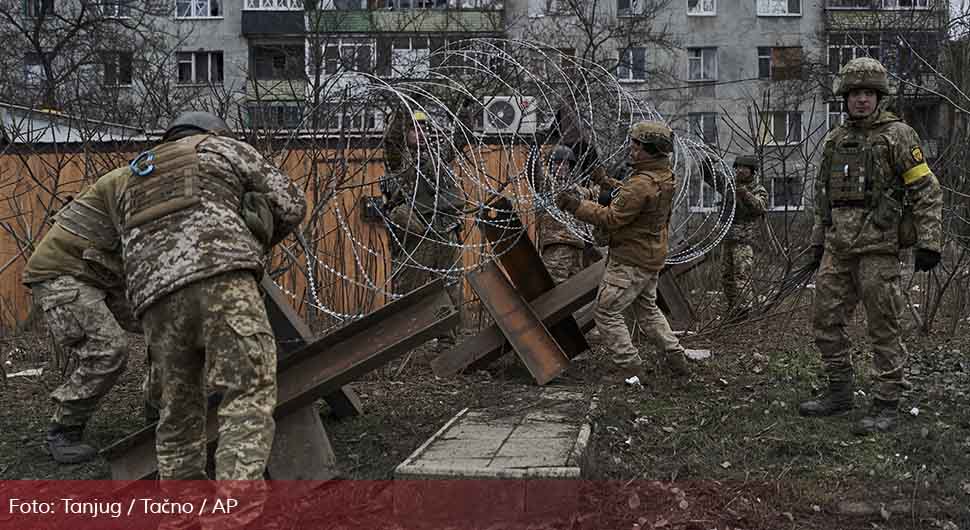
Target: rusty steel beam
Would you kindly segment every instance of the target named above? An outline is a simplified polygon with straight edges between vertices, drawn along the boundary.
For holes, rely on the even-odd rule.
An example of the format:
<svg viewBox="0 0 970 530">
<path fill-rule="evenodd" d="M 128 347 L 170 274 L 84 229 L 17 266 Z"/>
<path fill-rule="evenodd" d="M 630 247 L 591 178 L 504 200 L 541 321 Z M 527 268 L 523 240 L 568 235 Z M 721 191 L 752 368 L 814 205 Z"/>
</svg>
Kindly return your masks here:
<svg viewBox="0 0 970 530">
<path fill-rule="evenodd" d="M 562 373 L 568 367 L 569 359 L 543 324 L 539 317 L 509 281 L 495 263 L 491 263 L 483 268 L 468 275 L 467 279 L 503 333 L 538 384 L 543 385 Z"/>
<path fill-rule="evenodd" d="M 451 304 L 442 280 L 437 280 L 390 304 L 311 343 L 280 360 L 278 364 L 278 403 L 273 415 L 279 421 L 313 403 L 317 398 L 334 393 L 343 386 L 455 325 L 458 320 L 458 312 Z M 154 426 L 148 426 L 102 450 L 101 454 L 111 465 L 113 480 L 129 480 L 147 478 L 156 471 Z M 209 444 L 215 443 L 218 433 L 218 422 L 215 409 L 209 409 L 207 416 L 207 436 Z"/>
<path fill-rule="evenodd" d="M 503 196 L 489 202 L 478 221 L 479 229 L 490 243 L 494 253 L 498 255 L 502 266 L 512 283 L 526 302 L 531 303 L 554 287 L 555 283 L 536 249 L 525 228 L 509 200 Z M 564 352 L 571 358 L 589 349 L 589 345 L 574 319 L 568 317 L 553 324 L 550 331 Z"/>
<path fill-rule="evenodd" d="M 567 318 L 571 318 L 574 313 L 595 299 L 596 293 L 606 265 L 605 261 L 599 261 L 540 296 L 530 304 L 536 315 L 550 328 Z M 453 375 L 471 366 L 482 365 L 495 359 L 502 354 L 507 343 L 505 336 L 499 326 L 494 324 L 474 336 L 434 359 L 431 364 L 436 376 L 445 377 Z M 592 327 L 592 313 L 589 309 L 584 315 L 584 326 Z"/>
<path fill-rule="evenodd" d="M 268 315 L 279 349 L 280 356 L 284 357 L 314 341 L 313 332 L 299 316 L 284 295 L 276 285 L 268 276 L 264 276 L 260 284 L 261 289 L 264 295 L 264 301 Z M 350 387 L 344 387 L 335 392 L 324 397 L 330 407 L 331 413 L 338 417 L 348 417 L 361 415 L 363 411 L 360 399 Z"/>
</svg>

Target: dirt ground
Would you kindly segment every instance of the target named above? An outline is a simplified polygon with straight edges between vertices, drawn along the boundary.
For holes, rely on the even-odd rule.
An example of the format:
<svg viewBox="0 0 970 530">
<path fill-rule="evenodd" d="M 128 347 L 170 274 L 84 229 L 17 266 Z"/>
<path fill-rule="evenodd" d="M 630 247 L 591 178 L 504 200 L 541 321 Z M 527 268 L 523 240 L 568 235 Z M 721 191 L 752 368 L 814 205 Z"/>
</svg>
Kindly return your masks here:
<svg viewBox="0 0 970 530">
<path fill-rule="evenodd" d="M 819 366 L 804 305 L 785 315 L 686 337 L 685 346 L 712 349 L 713 358 L 692 364 L 693 374 L 688 383 L 673 383 L 658 366 L 642 387 L 632 387 L 606 375 L 609 363 L 601 348 L 595 348 L 589 360 L 575 363 L 553 386 L 585 391 L 597 404 L 590 418 L 593 430 L 588 478 L 617 484 L 599 508 L 619 514 L 643 528 L 698 529 L 923 529 L 970 530 L 970 322 L 963 320 L 954 335 L 909 336 L 911 390 L 905 394 L 900 428 L 894 433 L 859 439 L 848 432 L 851 423 L 863 414 L 872 382 L 870 354 L 859 354 L 855 360 L 858 377 L 857 409 L 849 416 L 833 419 L 804 419 L 797 416 L 797 402 L 820 389 Z M 320 406 L 345 479 L 388 479 L 395 467 L 463 407 L 524 408 L 537 401 L 540 390 L 511 355 L 483 370 L 450 379 L 438 379 L 430 371 L 431 354 L 421 349 L 410 358 L 396 360 L 353 385 L 362 399 L 366 414 L 345 420 L 334 419 Z M 0 388 L 0 479 L 109 479 L 108 465 L 102 460 L 75 466 L 58 466 L 44 453 L 42 441 L 50 410 L 48 395 L 61 377 L 50 365 L 46 335 L 38 334 L 5 339 L 0 345 L 8 357 L 7 373 L 44 366 L 40 377 L 11 377 Z M 144 346 L 135 338 L 129 369 L 88 428 L 89 441 L 103 447 L 143 424 L 140 382 L 144 367 Z M 851 333 L 857 342 L 864 336 L 864 317 L 858 313 Z M 643 345 L 643 355 L 652 359 L 651 347 Z"/>
</svg>

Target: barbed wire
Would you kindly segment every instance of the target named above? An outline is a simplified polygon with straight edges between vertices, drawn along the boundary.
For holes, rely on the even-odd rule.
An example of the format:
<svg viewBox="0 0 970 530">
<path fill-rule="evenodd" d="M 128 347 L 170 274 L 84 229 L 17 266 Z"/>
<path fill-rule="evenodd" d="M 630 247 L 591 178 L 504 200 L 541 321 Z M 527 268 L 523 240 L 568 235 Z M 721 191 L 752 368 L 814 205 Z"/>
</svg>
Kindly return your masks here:
<svg viewBox="0 0 970 530">
<path fill-rule="evenodd" d="M 629 127 L 641 120 L 667 121 L 644 95 L 627 90 L 613 74 L 600 65 L 561 54 L 539 43 L 523 40 L 483 38 L 463 40 L 430 54 L 421 63 L 441 65 L 416 77 L 393 82 L 360 72 L 346 72 L 333 81 L 340 93 L 351 96 L 360 109 L 377 108 L 389 116 L 381 144 L 367 162 L 380 162 L 378 153 L 383 153 L 386 172 L 381 181 L 402 191 L 406 221 L 380 209 L 379 222 L 385 227 L 389 243 L 401 252 L 391 271 L 382 278 L 368 270 L 363 258 L 385 259 L 383 248 L 372 248 L 347 220 L 342 194 L 358 192 L 359 188 L 336 186 L 327 190 L 329 203 L 316 214 L 334 216 L 337 225 L 324 237 L 347 242 L 352 259 L 321 260 L 304 247 L 307 271 L 324 271 L 348 284 L 392 300 L 402 296 L 391 284 L 404 267 L 415 269 L 428 277 L 457 282 L 468 272 L 497 257 L 496 248 L 509 248 L 516 238 L 529 236 L 522 231 L 505 232 L 507 241 L 488 242 L 472 234 L 487 208 L 502 216 L 512 212 L 528 223 L 538 215 L 549 215 L 580 240 L 593 243 L 592 228 L 555 207 L 555 196 L 574 186 L 590 186 L 590 170 L 597 165 L 617 179 L 625 177 Z M 684 214 L 673 217 L 669 264 L 685 263 L 698 258 L 720 244 L 734 218 L 734 200 L 726 200 L 700 214 L 689 211 L 688 204 L 704 188 L 702 164 L 708 164 L 713 177 L 706 180 L 723 197 L 734 197 L 733 170 L 698 137 L 676 134 L 673 168 L 677 184 L 673 209 Z M 430 245 L 480 256 L 478 262 L 466 266 L 460 258 L 446 268 L 419 262 L 415 246 Z M 548 154 L 556 142 L 572 146 L 587 145 L 590 151 L 575 153 L 580 162 L 568 171 L 546 172 Z M 307 278 L 307 303 L 340 322 L 359 318 L 362 312 L 341 312 L 321 300 L 316 278 Z M 421 140 L 407 146 L 404 136 L 409 129 L 419 129 L 417 113 L 423 113 Z M 454 226 L 460 231 L 459 244 L 442 237 L 441 226 Z M 386 158 L 393 152 L 405 161 L 402 168 L 392 168 Z M 515 212 L 504 211 L 494 204 L 503 197 Z M 432 198 L 419 197 L 419 188 L 430 191 Z M 408 245 L 399 234 L 407 234 Z"/>
</svg>

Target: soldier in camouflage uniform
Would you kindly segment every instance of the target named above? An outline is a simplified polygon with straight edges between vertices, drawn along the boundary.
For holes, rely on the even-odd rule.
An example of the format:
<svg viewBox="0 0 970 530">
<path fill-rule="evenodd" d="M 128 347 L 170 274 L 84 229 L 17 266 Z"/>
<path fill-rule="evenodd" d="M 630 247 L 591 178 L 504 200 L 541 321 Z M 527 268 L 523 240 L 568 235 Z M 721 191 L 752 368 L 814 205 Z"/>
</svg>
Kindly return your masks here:
<svg viewBox="0 0 970 530">
<path fill-rule="evenodd" d="M 156 451 L 160 479 L 205 479 L 206 457 L 206 390 L 221 393 L 215 472 L 218 480 L 261 480 L 274 438 L 273 412 L 276 402 L 276 345 L 257 283 L 269 249 L 293 231 L 305 216 L 305 198 L 278 169 L 263 158 L 253 147 L 224 135 L 230 132 L 223 120 L 202 111 L 180 115 L 166 131 L 159 146 L 139 156 L 126 174 L 111 184 L 110 194 L 119 197 L 116 214 L 120 221 L 128 296 L 135 314 L 141 320 L 159 372 L 162 389 L 160 418 L 156 431 Z"/>
<path fill-rule="evenodd" d="M 751 308 L 753 296 L 753 288 L 751 283 L 754 260 L 754 244 L 757 238 L 757 230 L 767 211 L 768 203 L 768 193 L 757 177 L 759 163 L 756 156 L 738 156 L 734 161 L 735 175 L 735 214 L 733 223 L 723 241 L 721 268 L 722 286 L 728 311 L 736 318 L 744 318 Z M 724 185 L 714 185 L 714 174 L 709 165 L 704 164 L 704 177 L 713 188 L 724 191 Z"/>
<path fill-rule="evenodd" d="M 409 115 L 398 113 L 388 128 L 385 155 L 387 174 L 383 182 L 393 269 L 392 288 L 395 294 L 405 295 L 434 280 L 452 269 L 462 267 L 462 249 L 459 237 L 463 223 L 464 194 L 448 170 L 455 155 L 455 147 L 446 142 L 436 143 L 430 141 L 426 127 L 428 116 L 419 111 Z M 448 275 L 446 289 L 454 305 L 460 309 L 463 297 L 461 276 Z M 460 324 L 437 338 L 436 349 L 447 349 L 456 344 Z"/>
<path fill-rule="evenodd" d="M 939 182 L 925 161 L 918 134 L 896 116 L 881 109 L 880 103 L 889 94 L 887 71 L 878 61 L 867 57 L 850 61 L 840 70 L 837 94 L 845 97 L 850 119 L 827 135 L 815 190 L 816 206 L 812 240 L 818 265 L 814 310 L 815 339 L 828 377 L 828 390 L 822 397 L 800 404 L 800 414 L 808 416 L 827 416 L 846 412 L 853 407 L 851 345 L 845 326 L 859 300 L 864 305 L 877 374 L 872 406 L 853 430 L 857 435 L 891 430 L 895 426 L 907 352 L 901 340 L 900 320 L 904 305 L 899 283 L 901 249 L 914 245 L 915 271 L 929 271 L 940 261 L 942 194 Z"/>
<path fill-rule="evenodd" d="M 609 207 L 582 199 L 577 192 L 568 190 L 557 196 L 556 203 L 562 210 L 573 213 L 577 219 L 607 230 L 609 237 L 609 252 L 606 270 L 598 292 L 595 320 L 605 346 L 611 351 L 613 362 L 623 370 L 632 371 L 643 363 L 637 349 L 633 344 L 623 316 L 624 310 L 635 303 L 638 324 L 659 350 L 668 368 L 677 376 L 689 375 L 683 349 L 656 303 L 658 279 L 666 259 L 670 218 L 675 188 L 675 178 L 671 170 L 670 154 L 673 150 L 673 132 L 661 122 L 646 121 L 635 124 L 631 129 L 629 162 L 632 172 L 623 182 L 600 177 L 602 187 L 617 190 Z"/>
<path fill-rule="evenodd" d="M 548 213 L 543 212 L 538 215 L 539 249 L 543 262 L 556 284 L 561 283 L 576 274 L 584 268 L 584 256 L 586 242 L 569 230 L 567 226 Z M 550 177 L 566 178 L 576 167 L 576 159 L 570 147 L 560 145 L 555 148 L 549 158 Z M 583 200 L 594 200 L 598 194 L 590 187 L 579 186 L 576 188 Z M 540 191 L 545 191 L 552 186 L 543 179 L 539 184 Z"/>
<path fill-rule="evenodd" d="M 53 459 L 60 463 L 79 463 L 92 459 L 98 450 L 82 442 L 84 429 L 101 401 L 125 370 L 128 357 L 128 340 L 125 331 L 141 333 L 141 327 L 131 314 L 125 296 L 119 234 L 108 215 L 105 200 L 92 185 L 82 194 L 59 211 L 52 226 L 28 260 L 22 280 L 31 290 L 35 303 L 42 311 L 56 347 L 70 358 L 76 358 L 76 367 L 67 380 L 50 394 L 56 406 L 46 438 L 46 447 Z M 157 379 L 146 373 L 146 399 L 151 402 L 158 399 Z M 120 169 L 101 178 L 110 180 Z"/>
</svg>

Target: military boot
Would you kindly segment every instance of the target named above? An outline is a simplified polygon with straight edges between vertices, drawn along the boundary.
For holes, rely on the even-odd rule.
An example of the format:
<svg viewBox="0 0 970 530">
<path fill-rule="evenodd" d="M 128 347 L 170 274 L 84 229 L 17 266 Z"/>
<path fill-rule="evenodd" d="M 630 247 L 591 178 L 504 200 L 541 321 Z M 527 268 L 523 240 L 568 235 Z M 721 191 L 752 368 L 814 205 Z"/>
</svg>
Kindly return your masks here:
<svg viewBox="0 0 970 530">
<path fill-rule="evenodd" d="M 81 442 L 85 426 L 67 426 L 57 423 L 51 423 L 46 438 L 46 447 L 48 452 L 56 462 L 64 464 L 75 464 L 85 462 L 94 458 L 97 453 L 95 448 Z"/>
<path fill-rule="evenodd" d="M 689 376 L 690 372 L 685 356 L 683 352 L 667 352 L 664 356 L 664 363 L 673 377 L 685 377 Z"/>
<path fill-rule="evenodd" d="M 799 414 L 803 416 L 829 416 L 841 414 L 847 412 L 853 408 L 853 392 L 851 384 L 846 381 L 830 381 L 827 393 L 816 399 L 803 402 L 799 405 Z"/>
<path fill-rule="evenodd" d="M 894 400 L 888 401 L 875 398 L 872 403 L 869 410 L 865 416 L 853 427 L 852 432 L 857 435 L 866 435 L 878 432 L 887 432 L 893 430 L 896 425 L 898 417 L 898 401 Z"/>
</svg>

